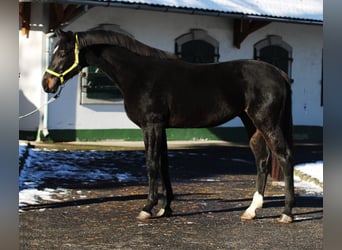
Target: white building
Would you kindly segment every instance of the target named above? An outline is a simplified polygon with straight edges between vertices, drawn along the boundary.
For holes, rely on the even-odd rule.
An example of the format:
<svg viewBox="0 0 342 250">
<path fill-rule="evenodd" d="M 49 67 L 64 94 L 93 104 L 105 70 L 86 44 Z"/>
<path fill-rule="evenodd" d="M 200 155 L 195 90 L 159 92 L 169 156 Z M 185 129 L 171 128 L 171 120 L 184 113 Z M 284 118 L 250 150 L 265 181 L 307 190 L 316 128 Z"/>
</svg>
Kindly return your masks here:
<svg viewBox="0 0 342 250">
<path fill-rule="evenodd" d="M 99 28 L 119 30 L 150 46 L 178 54 L 187 60 L 222 61 L 253 58 L 270 61 L 288 72 L 292 80 L 293 117 L 295 128 L 295 141 L 321 141 L 323 122 L 322 89 L 322 63 L 323 41 L 322 33 L 323 15 L 323 0 L 291 0 L 285 1 L 259 0 L 256 6 L 252 0 L 231 1 L 203 0 L 194 1 L 176 0 L 97 1 L 58 1 L 60 4 L 44 3 L 20 3 L 20 18 L 22 26 L 19 32 L 19 64 L 20 76 L 19 83 L 20 105 L 19 114 L 23 115 L 45 104 L 51 96 L 43 92 L 41 85 L 41 78 L 48 64 L 55 39 L 52 31 L 58 27 L 76 32 Z M 94 69 L 85 69 L 83 73 L 69 80 L 58 99 L 30 116 L 20 119 L 20 137 L 24 139 L 49 138 L 60 141 L 114 139 L 137 140 L 141 139 L 140 131 L 126 116 L 120 95 L 113 84 L 108 82 L 100 73 L 95 74 Z M 194 139 L 220 139 L 240 141 L 244 139 L 243 125 L 238 118 L 216 128 L 210 129 L 172 129 L 168 131 L 169 139 L 189 140 Z"/>
</svg>

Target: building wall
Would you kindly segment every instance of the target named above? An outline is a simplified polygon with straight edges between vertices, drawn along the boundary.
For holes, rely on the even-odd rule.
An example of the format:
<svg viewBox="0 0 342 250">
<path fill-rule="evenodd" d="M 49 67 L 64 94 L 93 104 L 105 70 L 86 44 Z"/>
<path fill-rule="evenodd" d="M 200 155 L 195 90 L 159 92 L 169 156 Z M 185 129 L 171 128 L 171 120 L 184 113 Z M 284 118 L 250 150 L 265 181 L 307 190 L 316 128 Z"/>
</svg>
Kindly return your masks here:
<svg viewBox="0 0 342 250">
<path fill-rule="evenodd" d="M 64 30 L 83 31 L 93 28 L 100 24 L 116 24 L 139 40 L 151 46 L 168 51 L 174 52 L 175 38 L 194 29 L 204 29 L 219 42 L 220 61 L 239 59 L 248 59 L 253 58 L 253 48 L 254 44 L 270 35 L 278 35 L 293 48 L 292 77 L 295 81 L 292 85 L 293 95 L 293 116 L 295 125 L 323 126 L 323 109 L 320 105 L 322 48 L 323 48 L 322 35 L 322 26 L 314 26 L 297 24 L 277 23 L 272 23 L 249 35 L 241 44 L 241 50 L 233 47 L 233 19 L 222 17 L 213 17 L 137 10 L 99 7 L 95 7 L 68 25 Z M 124 111 L 123 105 L 80 105 L 80 77 L 76 76 L 68 81 L 62 92 L 60 98 L 48 106 L 48 129 L 54 130 L 63 129 L 106 129 L 137 128 L 127 117 Z M 39 100 L 40 87 L 35 86 L 29 91 L 25 90 L 25 96 L 29 95 L 30 99 Z M 37 42 L 32 40 L 27 43 L 34 43 L 37 47 L 36 51 L 41 57 L 34 59 L 42 61 L 45 56 L 38 48 L 43 45 L 43 41 Z M 238 127 L 243 125 L 238 118 L 221 126 Z M 41 67 L 36 66 L 35 80 L 41 73 Z M 28 45 L 20 43 L 21 49 L 25 49 Z M 24 79 L 22 79 L 21 85 L 24 85 Z M 23 59 L 25 65 L 27 58 Z M 25 67 L 20 64 L 20 68 Z"/>
<path fill-rule="evenodd" d="M 29 38 L 22 36 L 19 32 L 19 104 L 19 115 L 24 115 L 41 106 L 41 99 L 42 95 L 41 80 L 43 73 L 45 63 L 44 59 L 45 55 L 44 51 L 45 47 L 46 37 L 42 31 L 30 31 Z M 32 115 L 21 119 L 19 123 L 19 130 L 37 130 L 39 122 L 39 112 L 37 112 Z"/>
<path fill-rule="evenodd" d="M 272 34 L 280 35 L 293 49 L 292 77 L 294 81 L 292 84 L 293 119 L 295 125 L 312 125 L 323 126 L 323 108 L 321 105 L 321 92 L 322 70 L 322 59 L 323 39 L 322 26 L 299 25 L 297 24 L 273 23 L 252 34 L 246 40 L 244 47 L 252 47 L 254 43 L 262 38 Z"/>
</svg>

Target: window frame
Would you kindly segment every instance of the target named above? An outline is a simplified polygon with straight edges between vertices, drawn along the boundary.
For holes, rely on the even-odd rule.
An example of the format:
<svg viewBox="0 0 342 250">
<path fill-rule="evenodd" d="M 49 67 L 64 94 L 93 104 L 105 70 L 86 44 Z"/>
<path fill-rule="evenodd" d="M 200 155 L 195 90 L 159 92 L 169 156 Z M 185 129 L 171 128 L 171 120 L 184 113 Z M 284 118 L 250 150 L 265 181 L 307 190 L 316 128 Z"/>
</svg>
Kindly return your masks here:
<svg viewBox="0 0 342 250">
<path fill-rule="evenodd" d="M 175 52 L 176 56 L 180 59 L 182 59 L 182 45 L 189 42 L 197 40 L 208 43 L 209 44 L 214 47 L 214 63 L 219 62 L 220 55 L 219 52 L 219 42 L 208 34 L 207 31 L 200 29 L 191 29 L 190 32 L 184 34 L 180 36 L 175 39 Z"/>
<path fill-rule="evenodd" d="M 276 35 L 269 35 L 264 39 L 254 44 L 254 59 L 259 60 L 261 60 L 261 55 L 260 53 L 262 49 L 272 46 L 277 46 L 287 51 L 288 53 L 288 59 L 287 57 L 288 64 L 287 66 L 288 70 L 287 74 L 291 80 L 291 84 L 293 82 L 292 75 L 292 65 L 293 61 L 292 52 L 292 47 L 281 38 L 280 36 Z"/>
<path fill-rule="evenodd" d="M 118 105 L 123 104 L 123 98 L 122 94 L 117 98 L 109 99 L 94 98 L 88 97 L 87 89 L 89 88 L 88 85 L 89 67 L 85 67 L 82 71 L 80 75 L 80 95 L 81 93 L 80 104 L 83 105 L 100 105 L 113 104 Z M 106 73 L 101 72 L 100 74 L 99 72 L 99 77 L 104 77 Z M 113 88 L 115 88 L 120 91 L 120 89 L 113 82 Z M 105 84 L 104 88 L 107 86 Z"/>
</svg>

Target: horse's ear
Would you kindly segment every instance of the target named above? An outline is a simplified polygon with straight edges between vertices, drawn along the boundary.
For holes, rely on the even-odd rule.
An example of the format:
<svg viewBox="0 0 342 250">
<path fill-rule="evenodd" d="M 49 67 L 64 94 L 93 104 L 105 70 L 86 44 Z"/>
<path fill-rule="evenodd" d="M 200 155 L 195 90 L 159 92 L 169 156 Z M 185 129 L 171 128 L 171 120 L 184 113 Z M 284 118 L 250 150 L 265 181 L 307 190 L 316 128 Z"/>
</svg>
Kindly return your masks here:
<svg viewBox="0 0 342 250">
<path fill-rule="evenodd" d="M 60 38 L 66 35 L 66 31 L 65 33 L 61 28 L 57 28 L 55 31 L 56 36 L 59 38 Z"/>
</svg>

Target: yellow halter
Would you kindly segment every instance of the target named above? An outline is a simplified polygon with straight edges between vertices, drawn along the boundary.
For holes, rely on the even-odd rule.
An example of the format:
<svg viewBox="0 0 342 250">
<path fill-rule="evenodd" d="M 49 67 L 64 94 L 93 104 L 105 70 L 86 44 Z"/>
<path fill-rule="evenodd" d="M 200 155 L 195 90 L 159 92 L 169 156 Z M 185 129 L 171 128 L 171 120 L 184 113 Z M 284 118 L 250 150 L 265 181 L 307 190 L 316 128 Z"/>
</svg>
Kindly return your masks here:
<svg viewBox="0 0 342 250">
<path fill-rule="evenodd" d="M 47 68 L 45 71 L 50 74 L 59 78 L 60 78 L 61 85 L 62 84 L 64 84 L 64 76 L 77 67 L 79 63 L 79 47 L 78 36 L 76 33 L 75 38 L 75 52 L 74 50 L 75 56 L 75 60 L 72 66 L 68 68 L 68 69 L 61 73 L 58 73 L 51 70 Z"/>
</svg>

